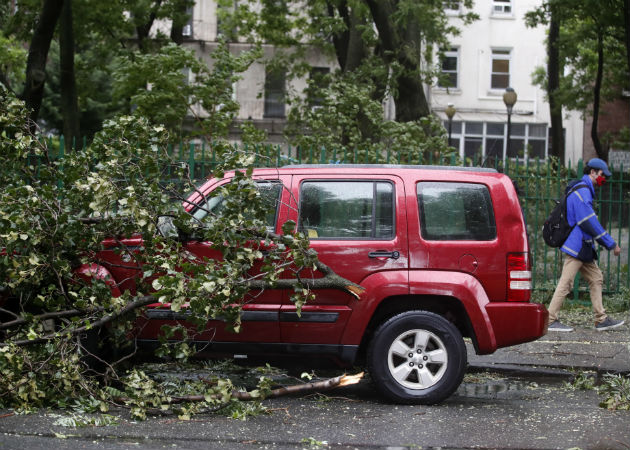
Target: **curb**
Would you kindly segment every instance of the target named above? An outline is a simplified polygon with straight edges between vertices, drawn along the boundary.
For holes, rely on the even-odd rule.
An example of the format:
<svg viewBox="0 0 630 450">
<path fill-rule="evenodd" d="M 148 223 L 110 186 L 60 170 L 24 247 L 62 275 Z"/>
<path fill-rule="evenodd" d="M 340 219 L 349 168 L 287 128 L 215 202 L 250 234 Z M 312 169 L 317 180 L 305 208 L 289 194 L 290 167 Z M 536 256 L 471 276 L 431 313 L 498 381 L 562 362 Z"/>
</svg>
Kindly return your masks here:
<svg viewBox="0 0 630 450">
<path fill-rule="evenodd" d="M 473 373 L 486 372 L 488 371 L 520 376 L 529 377 L 537 376 L 542 377 L 559 378 L 568 380 L 572 380 L 579 371 L 592 372 L 596 374 L 598 379 L 607 374 L 626 376 L 630 376 L 630 370 L 619 370 L 585 366 L 575 366 L 570 369 L 548 366 L 537 366 L 517 364 L 493 363 L 476 363 L 474 364 L 469 364 L 467 371 Z"/>
<path fill-rule="evenodd" d="M 514 364 L 475 363 L 468 366 L 468 372 L 474 373 L 490 371 L 513 375 L 528 377 L 536 376 L 541 377 L 546 377 L 566 379 L 571 379 L 575 377 L 575 373 L 572 371 L 555 367 L 537 366 Z"/>
</svg>

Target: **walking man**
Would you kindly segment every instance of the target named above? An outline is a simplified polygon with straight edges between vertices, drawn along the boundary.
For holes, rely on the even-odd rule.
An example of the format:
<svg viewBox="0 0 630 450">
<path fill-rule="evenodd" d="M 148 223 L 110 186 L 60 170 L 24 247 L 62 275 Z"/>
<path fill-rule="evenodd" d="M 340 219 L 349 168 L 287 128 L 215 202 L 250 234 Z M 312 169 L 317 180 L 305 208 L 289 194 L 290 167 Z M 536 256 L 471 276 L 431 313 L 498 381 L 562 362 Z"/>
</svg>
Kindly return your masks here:
<svg viewBox="0 0 630 450">
<path fill-rule="evenodd" d="M 609 330 L 623 325 L 624 321 L 615 320 L 607 316 L 602 300 L 603 275 L 597 264 L 597 255 L 594 241 L 612 251 L 616 257 L 621 254 L 621 249 L 601 225 L 593 208 L 594 186 L 601 187 L 611 174 L 606 163 L 598 158 L 593 158 L 585 166 L 582 179 L 571 183 L 566 191 L 578 184 L 582 185 L 567 197 L 567 218 L 569 225 L 574 227 L 561 249 L 564 259 L 562 273 L 548 309 L 549 313 L 549 331 L 558 331 L 571 332 L 572 328 L 561 323 L 558 319 L 558 313 L 567 295 L 571 292 L 575 277 L 579 271 L 589 285 L 590 295 L 595 321 L 595 329 L 599 331 Z"/>
</svg>

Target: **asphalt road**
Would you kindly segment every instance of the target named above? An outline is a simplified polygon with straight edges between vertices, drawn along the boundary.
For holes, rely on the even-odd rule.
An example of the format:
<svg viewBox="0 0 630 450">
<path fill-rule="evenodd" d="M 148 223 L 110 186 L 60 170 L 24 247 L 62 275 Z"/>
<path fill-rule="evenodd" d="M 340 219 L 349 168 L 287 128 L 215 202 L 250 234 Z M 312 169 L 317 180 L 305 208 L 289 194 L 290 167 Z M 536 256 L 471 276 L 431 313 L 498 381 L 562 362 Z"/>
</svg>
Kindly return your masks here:
<svg viewBox="0 0 630 450">
<path fill-rule="evenodd" d="M 439 406 L 409 406 L 388 404 L 376 395 L 368 380 L 321 395 L 296 398 L 284 397 L 263 402 L 269 412 L 243 421 L 219 415 L 199 415 L 188 421 L 163 417 L 134 423 L 123 411 L 116 425 L 96 427 L 65 427 L 60 424 L 60 411 L 45 411 L 29 415 L 15 415 L 10 411 L 0 411 L 0 449 L 48 450 L 53 449 L 227 449 L 419 449 L 557 449 L 630 450 L 630 411 L 609 411 L 598 406 L 602 398 L 594 390 L 578 391 L 567 388 L 565 384 L 578 371 L 589 371 L 600 376 L 606 373 L 630 374 L 630 317 L 625 313 L 626 325 L 613 331 L 600 333 L 593 330 L 585 314 L 580 316 L 584 323 L 570 321 L 576 332 L 550 334 L 537 341 L 500 350 L 493 355 L 475 356 L 469 343 L 469 372 L 457 393 Z"/>
<path fill-rule="evenodd" d="M 197 416 L 187 422 L 173 418 L 153 418 L 139 423 L 123 418 L 114 426 L 74 428 L 59 426 L 59 412 L 54 411 L 22 416 L 11 415 L 0 418 L 0 449 L 196 449 L 314 449 L 318 448 L 351 449 L 447 448 L 452 449 L 490 448 L 523 449 L 630 449 L 630 411 L 609 411 L 598 406 L 600 399 L 595 391 L 576 391 L 565 388 L 563 377 L 520 376 L 481 372 L 468 374 L 459 391 L 444 403 L 436 406 L 408 406 L 387 404 L 375 395 L 367 381 L 318 396 L 303 398 L 282 398 L 264 401 L 270 412 L 243 421 L 216 415 Z"/>
</svg>

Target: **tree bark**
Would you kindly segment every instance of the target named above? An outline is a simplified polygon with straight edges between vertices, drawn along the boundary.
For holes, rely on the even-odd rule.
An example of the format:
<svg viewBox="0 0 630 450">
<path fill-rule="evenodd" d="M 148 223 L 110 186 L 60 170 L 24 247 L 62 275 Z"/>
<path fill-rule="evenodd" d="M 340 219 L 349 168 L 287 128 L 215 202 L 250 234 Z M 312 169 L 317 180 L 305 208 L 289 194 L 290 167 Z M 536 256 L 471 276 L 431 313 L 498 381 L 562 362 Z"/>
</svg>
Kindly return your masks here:
<svg viewBox="0 0 630 450">
<path fill-rule="evenodd" d="M 624 20 L 625 42 L 627 62 L 627 69 L 630 73 L 630 0 L 624 0 Z M 629 88 L 626 85 L 625 88 Z"/>
<path fill-rule="evenodd" d="M 601 159 L 607 161 L 608 153 L 608 149 L 604 149 L 599 138 L 598 131 L 598 127 L 601 96 L 601 89 L 603 78 L 604 50 L 603 47 L 603 33 L 602 28 L 598 29 L 597 48 L 598 57 L 596 78 L 593 90 L 593 113 L 591 131 L 591 137 L 597 156 Z"/>
<path fill-rule="evenodd" d="M 368 50 L 364 42 L 358 29 L 358 25 L 363 23 L 349 7 L 345 0 L 335 7 L 329 0 L 327 4 L 329 16 L 334 17 L 336 12 L 341 16 L 347 28 L 340 33 L 333 36 L 333 43 L 338 62 L 342 72 L 350 72 L 359 67 L 363 61 L 368 55 Z"/>
<path fill-rule="evenodd" d="M 29 51 L 27 61 L 25 86 L 22 94 L 22 98 L 25 102 L 26 106 L 30 111 L 30 118 L 34 126 L 40 111 L 46 77 L 45 69 L 51 42 L 63 5 L 63 0 L 45 0 L 42 10 L 29 47 Z"/>
<path fill-rule="evenodd" d="M 564 133 L 562 115 L 562 105 L 556 100 L 556 94 L 560 84 L 560 67 L 559 42 L 560 24 L 556 14 L 552 8 L 550 21 L 548 41 L 547 88 L 549 99 L 549 103 L 551 123 L 551 137 L 552 155 L 557 157 L 560 165 L 564 164 L 565 150 Z"/>
<path fill-rule="evenodd" d="M 318 260 L 315 264 L 317 268 L 324 276 L 323 278 L 313 278 L 307 279 L 301 278 L 299 281 L 310 289 L 314 290 L 323 289 L 338 289 L 351 295 L 358 300 L 365 289 L 361 286 L 339 276 L 328 266 Z M 271 285 L 261 280 L 253 280 L 248 282 L 249 288 L 253 290 L 261 290 L 270 288 L 277 289 L 292 289 L 298 284 L 298 279 L 280 279 Z"/>
<path fill-rule="evenodd" d="M 162 0 L 157 0 L 150 13 L 149 19 L 146 23 L 138 25 L 136 27 L 137 40 L 139 49 L 143 52 L 147 52 L 146 41 L 149 36 L 150 31 L 157 16 L 157 10 L 161 7 Z"/>
<path fill-rule="evenodd" d="M 75 76 L 75 71 L 74 58 L 75 52 L 72 9 L 72 0 L 65 0 L 63 5 L 60 22 L 59 38 L 60 52 L 60 73 L 61 95 L 61 106 L 63 118 L 63 131 L 66 152 L 72 151 L 74 143 L 77 147 L 80 136 L 80 124 Z"/>
<path fill-rule="evenodd" d="M 400 65 L 402 69 L 397 75 L 394 100 L 396 105 L 396 121 L 401 122 L 415 121 L 430 114 L 430 109 L 428 105 L 420 75 L 420 38 L 418 25 L 416 19 L 409 18 L 405 27 L 395 27 L 391 20 L 395 11 L 391 0 L 366 0 L 379 34 L 380 41 L 386 54 L 393 55 L 386 58 L 394 58 Z"/>
</svg>

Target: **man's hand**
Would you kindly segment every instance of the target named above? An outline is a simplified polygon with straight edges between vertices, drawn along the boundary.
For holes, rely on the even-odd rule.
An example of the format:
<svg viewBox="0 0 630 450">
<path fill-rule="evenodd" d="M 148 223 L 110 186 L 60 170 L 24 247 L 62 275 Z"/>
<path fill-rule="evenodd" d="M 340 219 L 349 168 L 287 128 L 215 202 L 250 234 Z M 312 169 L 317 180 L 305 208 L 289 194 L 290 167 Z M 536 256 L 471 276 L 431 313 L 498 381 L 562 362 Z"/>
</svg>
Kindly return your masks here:
<svg viewBox="0 0 630 450">
<path fill-rule="evenodd" d="M 619 256 L 621 253 L 621 249 L 618 244 L 617 246 L 616 244 L 616 246 L 613 251 L 613 252 L 615 256 Z"/>
</svg>

